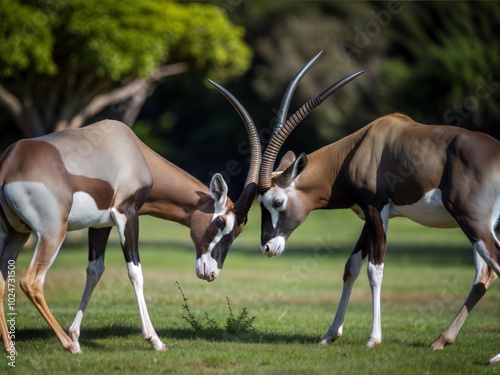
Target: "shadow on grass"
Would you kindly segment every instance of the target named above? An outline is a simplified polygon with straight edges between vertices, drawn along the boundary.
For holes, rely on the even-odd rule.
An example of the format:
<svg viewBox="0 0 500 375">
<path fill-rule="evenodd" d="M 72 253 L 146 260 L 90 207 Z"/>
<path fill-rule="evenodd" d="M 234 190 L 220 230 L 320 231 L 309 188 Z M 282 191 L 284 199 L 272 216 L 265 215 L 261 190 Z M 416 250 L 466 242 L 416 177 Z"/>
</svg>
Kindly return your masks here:
<svg viewBox="0 0 500 375">
<path fill-rule="evenodd" d="M 421 244 L 401 243 L 389 243 L 385 260 L 389 263 L 393 261 L 413 263 L 415 262 L 441 266 L 462 264 L 469 265 L 473 265 L 473 253 L 472 246 L 466 245 Z M 312 242 L 310 246 L 288 244 L 286 251 L 279 256 L 289 258 L 302 258 L 315 257 L 327 262 L 330 258 L 335 261 L 347 261 L 353 249 L 347 246 L 335 244 L 335 241 L 330 244 L 323 241 Z M 263 258 L 264 257 L 260 251 L 248 246 L 235 246 L 230 252 L 242 254 L 247 256 Z"/>
<path fill-rule="evenodd" d="M 445 266 L 449 264 L 455 265 L 459 264 L 468 265 L 473 264 L 473 253 L 472 246 L 466 243 L 458 245 L 454 244 L 450 245 L 426 243 L 392 242 L 389 238 L 387 249 L 386 262 L 399 261 L 411 263 L 415 262 Z M 285 251 L 279 257 L 298 258 L 317 257 L 326 261 L 331 258 L 346 262 L 354 247 L 336 242 L 335 239 L 318 238 L 311 240 L 310 244 L 295 244 L 290 240 Z M 153 251 L 172 249 L 194 253 L 194 245 L 189 241 L 155 241 L 141 240 L 140 245 L 141 254 L 154 249 Z M 256 241 L 255 246 L 236 242 L 230 250 L 231 255 L 237 253 L 245 256 L 265 259 Z M 81 245 L 75 246 L 67 245 L 67 249 L 81 251 Z M 110 240 L 109 247 L 120 247 L 119 243 Z M 163 255 L 168 258 L 168 251 Z"/>
<path fill-rule="evenodd" d="M 231 334 L 222 329 L 208 329 L 198 332 L 188 328 L 176 328 L 172 329 L 163 329 L 157 330 L 158 336 L 168 344 L 168 341 L 173 339 L 180 340 L 204 340 L 212 342 L 232 342 L 255 343 L 280 344 L 318 344 L 320 337 L 317 335 L 311 335 L 295 333 L 289 333 L 263 332 L 257 330 L 253 330 L 243 333 Z M 104 346 L 96 341 L 117 338 L 137 338 L 137 340 L 142 340 L 139 328 L 126 325 L 114 325 L 95 328 L 91 328 L 83 329 L 80 341 L 82 348 L 87 347 L 98 349 Z M 48 328 L 37 328 L 33 329 L 25 329 L 19 330 L 16 335 L 16 341 L 20 343 L 32 341 L 56 340 L 54 333 Z"/>
</svg>

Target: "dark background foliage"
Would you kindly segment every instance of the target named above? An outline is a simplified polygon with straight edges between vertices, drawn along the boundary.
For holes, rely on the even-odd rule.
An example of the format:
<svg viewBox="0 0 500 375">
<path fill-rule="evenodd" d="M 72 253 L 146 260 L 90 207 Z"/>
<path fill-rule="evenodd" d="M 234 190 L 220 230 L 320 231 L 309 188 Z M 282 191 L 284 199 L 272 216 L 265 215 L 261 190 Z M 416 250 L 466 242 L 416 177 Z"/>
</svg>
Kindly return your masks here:
<svg viewBox="0 0 500 375">
<path fill-rule="evenodd" d="M 299 68 L 320 49 L 324 54 L 300 84 L 290 108 L 291 112 L 333 82 L 359 69 L 367 69 L 366 73 L 337 93 L 307 118 L 290 137 L 284 148 L 300 152 L 308 152 L 339 139 L 384 114 L 398 112 L 412 116 L 417 122 L 455 125 L 486 132 L 499 139 L 500 105 L 500 42 L 498 35 L 500 20 L 500 3 L 487 1 L 389 2 L 222 0 L 197 4 L 218 6 L 235 25 L 241 25 L 246 30 L 244 40 L 253 53 L 248 71 L 228 77 L 224 84 L 248 109 L 260 130 L 263 143 L 267 141 L 279 103 L 288 82 Z M 226 178 L 232 180 L 231 189 L 239 189 L 246 171 L 249 155 L 244 128 L 234 110 L 207 82 L 206 70 L 193 70 L 157 81 L 153 94 L 145 103 L 133 128 L 140 137 L 167 158 L 206 183 L 214 172 L 223 172 Z M 5 113 L 0 120 L 0 147 L 4 147 L 22 135 Z M 109 107 L 86 122 L 102 118 L 119 118 L 127 101 Z M 178 1 L 182 5 L 193 5 L 191 1 Z"/>
</svg>

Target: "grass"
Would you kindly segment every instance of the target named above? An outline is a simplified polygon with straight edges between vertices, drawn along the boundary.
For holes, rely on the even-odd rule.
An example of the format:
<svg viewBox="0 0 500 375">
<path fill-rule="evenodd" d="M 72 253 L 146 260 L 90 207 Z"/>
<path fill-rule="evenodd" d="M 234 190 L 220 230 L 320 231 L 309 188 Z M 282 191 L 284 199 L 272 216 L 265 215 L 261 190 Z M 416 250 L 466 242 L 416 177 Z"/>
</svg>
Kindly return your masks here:
<svg viewBox="0 0 500 375">
<path fill-rule="evenodd" d="M 372 349 L 365 348 L 371 329 L 371 299 L 366 273 L 362 273 L 354 289 L 347 313 L 343 338 L 330 346 L 317 344 L 332 321 L 341 291 L 344 265 L 361 230 L 362 222 L 349 211 L 314 212 L 289 240 L 287 252 L 277 258 L 267 259 L 258 251 L 259 215 L 255 209 L 242 236 L 236 240 L 219 278 L 212 284 L 196 279 L 194 268 L 195 255 L 187 228 L 150 218 L 141 218 L 141 257 L 145 278 L 145 294 L 153 324 L 170 351 L 157 354 L 140 336 L 140 325 L 135 299 L 120 249 L 114 236 L 106 254 L 106 270 L 95 292 L 83 321 L 80 341 L 84 355 L 72 355 L 64 351 L 47 325 L 19 288 L 17 294 L 16 345 L 18 352 L 15 371 L 24 373 L 97 373 L 118 374 L 147 372 L 157 374 L 376 374 L 499 374 L 500 366 L 487 366 L 487 360 L 500 351 L 500 290 L 496 284 L 471 314 L 454 344 L 439 352 L 432 352 L 427 348 L 449 323 L 468 294 L 474 273 L 471 247 L 460 231 L 427 229 L 403 219 L 390 221 L 388 238 L 389 244 L 382 295 L 383 344 Z M 85 282 L 86 245 L 62 249 L 47 277 L 45 290 L 48 304 L 63 328 L 67 329 L 73 320 Z M 235 314 L 246 308 L 249 317 L 255 316 L 251 330 L 232 334 L 224 329 L 206 329 L 195 331 L 184 318 L 183 299 L 176 282 L 181 285 L 193 317 L 204 323 L 206 316 L 222 324 L 228 319 L 228 298 Z M 30 261 L 32 251 L 21 253 L 16 266 L 17 280 Z M 10 370 L 5 357 L 0 368 Z"/>
</svg>

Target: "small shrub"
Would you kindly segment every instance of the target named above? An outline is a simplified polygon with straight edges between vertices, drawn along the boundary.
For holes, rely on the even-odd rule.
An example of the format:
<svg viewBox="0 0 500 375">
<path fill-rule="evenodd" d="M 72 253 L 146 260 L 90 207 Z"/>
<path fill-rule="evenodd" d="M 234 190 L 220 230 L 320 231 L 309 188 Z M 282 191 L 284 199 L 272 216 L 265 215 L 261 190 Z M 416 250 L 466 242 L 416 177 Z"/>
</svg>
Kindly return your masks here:
<svg viewBox="0 0 500 375">
<path fill-rule="evenodd" d="M 229 312 L 229 315 L 226 319 L 226 332 L 232 334 L 236 334 L 249 332 L 249 331 L 253 330 L 253 324 L 256 316 L 250 317 L 247 308 L 245 307 L 241 310 L 237 317 L 234 316 L 229 297 L 226 296 L 227 303 Z"/>
<path fill-rule="evenodd" d="M 183 309 L 186 313 L 183 317 L 191 326 L 196 332 L 211 331 L 222 331 L 232 335 L 244 333 L 247 333 L 253 330 L 253 324 L 255 320 L 255 316 L 250 317 L 247 308 L 245 307 L 240 311 L 238 315 L 235 315 L 232 308 L 229 297 L 226 297 L 229 315 L 226 319 L 225 330 L 213 319 L 209 317 L 209 315 L 205 310 L 204 314 L 206 319 L 206 323 L 202 323 L 197 317 L 193 315 L 187 302 L 188 300 L 183 291 L 179 283 L 176 280 L 176 284 L 183 298 Z"/>
</svg>

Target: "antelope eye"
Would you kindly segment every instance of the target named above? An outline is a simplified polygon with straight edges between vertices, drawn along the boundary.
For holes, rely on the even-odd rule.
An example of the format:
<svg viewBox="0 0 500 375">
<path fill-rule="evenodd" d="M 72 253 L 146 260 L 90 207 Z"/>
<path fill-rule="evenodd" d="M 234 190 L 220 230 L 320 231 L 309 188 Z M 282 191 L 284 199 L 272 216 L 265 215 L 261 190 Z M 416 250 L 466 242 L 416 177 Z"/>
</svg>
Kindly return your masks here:
<svg viewBox="0 0 500 375">
<path fill-rule="evenodd" d="M 219 230 L 223 230 L 224 229 L 226 224 L 224 218 L 223 218 L 220 216 L 219 216 L 215 218 L 215 223 L 217 227 Z"/>
<path fill-rule="evenodd" d="M 278 208 L 282 206 L 284 202 L 284 200 L 282 199 L 275 199 L 273 202 L 273 208 L 277 209 Z"/>
</svg>

